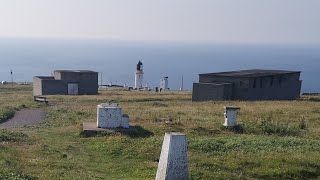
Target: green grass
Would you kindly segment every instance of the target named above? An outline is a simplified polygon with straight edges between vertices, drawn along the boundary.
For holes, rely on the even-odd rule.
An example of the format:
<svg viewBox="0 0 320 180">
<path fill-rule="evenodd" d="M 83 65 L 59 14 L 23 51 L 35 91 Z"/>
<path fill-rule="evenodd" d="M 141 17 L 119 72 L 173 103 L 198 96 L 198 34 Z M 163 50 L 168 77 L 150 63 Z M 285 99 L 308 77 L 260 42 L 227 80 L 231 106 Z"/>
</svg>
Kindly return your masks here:
<svg viewBox="0 0 320 180">
<path fill-rule="evenodd" d="M 32 127 L 0 131 L 0 179 L 154 179 L 160 154 L 164 133 L 174 131 L 186 133 L 188 141 L 189 179 L 320 179 L 320 106 L 319 97 L 306 97 L 296 101 L 270 101 L 252 102 L 224 101 L 192 103 L 190 93 L 169 92 L 157 93 L 152 92 L 102 91 L 97 96 L 49 96 L 48 99 L 54 106 L 41 107 L 32 102 L 32 96 L 31 87 L 6 87 L 0 86 L 0 110 L 11 106 L 15 111 L 20 109 L 16 107 L 40 107 L 46 110 L 46 122 Z M 80 134 L 82 122 L 96 122 L 96 105 L 106 102 L 118 102 L 123 108 L 123 113 L 130 115 L 130 122 L 135 128 L 127 132 L 123 131 L 115 132 L 111 131 L 101 134 Z M 239 126 L 232 129 L 222 127 L 223 120 L 223 106 L 229 105 L 240 106 Z M 168 125 L 165 120 L 171 120 Z"/>
</svg>

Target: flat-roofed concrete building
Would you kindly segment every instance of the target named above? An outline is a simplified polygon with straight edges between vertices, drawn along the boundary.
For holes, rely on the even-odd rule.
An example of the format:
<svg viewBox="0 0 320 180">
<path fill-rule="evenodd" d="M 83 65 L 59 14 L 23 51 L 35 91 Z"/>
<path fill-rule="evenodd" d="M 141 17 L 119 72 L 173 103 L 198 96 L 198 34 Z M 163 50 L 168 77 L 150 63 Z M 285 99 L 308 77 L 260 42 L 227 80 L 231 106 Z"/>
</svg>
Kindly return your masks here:
<svg viewBox="0 0 320 180">
<path fill-rule="evenodd" d="M 93 95 L 98 94 L 98 73 L 93 71 L 85 70 L 54 70 L 54 76 L 37 76 L 33 77 L 33 92 L 34 96 L 45 95 Z"/>
<path fill-rule="evenodd" d="M 255 69 L 253 70 L 248 70 L 225 72 L 215 73 L 199 74 L 199 83 L 194 83 L 193 88 L 192 101 L 199 101 L 222 100 L 292 100 L 300 97 L 301 86 L 302 82 L 300 78 L 301 71 L 268 70 Z"/>
</svg>

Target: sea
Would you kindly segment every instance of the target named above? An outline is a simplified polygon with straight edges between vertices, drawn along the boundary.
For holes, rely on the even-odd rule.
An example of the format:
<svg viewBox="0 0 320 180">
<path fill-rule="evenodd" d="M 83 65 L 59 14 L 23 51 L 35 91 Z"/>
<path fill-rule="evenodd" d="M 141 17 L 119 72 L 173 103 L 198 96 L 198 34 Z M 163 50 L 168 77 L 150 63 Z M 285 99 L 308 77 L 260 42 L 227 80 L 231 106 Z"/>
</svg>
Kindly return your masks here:
<svg viewBox="0 0 320 180">
<path fill-rule="evenodd" d="M 190 43 L 160 42 L 151 42 L 104 40 L 51 39 L 1 38 L 0 41 L 0 81 L 4 81 L 11 82 L 12 77 L 14 82 L 32 82 L 32 76 L 48 76 L 52 75 L 53 70 L 91 70 L 99 72 L 99 84 L 110 85 L 108 84 L 133 86 L 134 82 L 134 76 L 136 65 L 139 60 L 142 61 L 144 70 L 144 84 L 150 87 L 158 87 L 161 78 L 168 77 L 169 83 L 169 88 L 176 90 L 181 88 L 183 83 L 183 89 L 191 91 L 193 82 L 198 82 L 198 74 L 203 73 L 221 72 L 228 71 L 252 69 L 269 69 L 301 71 L 302 88 L 302 92 L 320 92 L 320 45 L 302 45 L 230 44 Z"/>
</svg>

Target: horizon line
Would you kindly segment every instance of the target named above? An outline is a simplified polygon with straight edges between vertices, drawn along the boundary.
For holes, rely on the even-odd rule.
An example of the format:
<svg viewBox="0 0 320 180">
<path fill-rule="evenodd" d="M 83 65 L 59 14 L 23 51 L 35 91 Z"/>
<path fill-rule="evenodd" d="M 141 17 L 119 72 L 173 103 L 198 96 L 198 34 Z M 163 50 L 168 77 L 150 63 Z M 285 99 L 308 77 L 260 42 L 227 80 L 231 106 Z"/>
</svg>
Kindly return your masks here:
<svg viewBox="0 0 320 180">
<path fill-rule="evenodd" d="M 173 40 L 129 40 L 113 38 L 109 38 L 101 37 L 103 38 L 93 37 L 21 37 L 23 36 L 17 37 L 19 36 L 15 37 L 12 36 L 8 37 L 0 36 L 0 39 L 5 40 L 37 40 L 44 41 L 42 40 L 51 41 L 80 41 L 105 42 L 126 43 L 142 43 L 151 44 L 168 44 L 170 43 L 174 45 L 178 44 L 190 45 L 194 44 L 195 45 L 267 45 L 265 46 L 272 45 L 276 45 L 283 46 L 281 45 L 292 46 L 320 46 L 320 41 L 319 43 L 311 42 L 249 42 L 227 41 L 202 41 L 198 40 L 194 41 L 189 40 L 185 41 Z"/>
</svg>

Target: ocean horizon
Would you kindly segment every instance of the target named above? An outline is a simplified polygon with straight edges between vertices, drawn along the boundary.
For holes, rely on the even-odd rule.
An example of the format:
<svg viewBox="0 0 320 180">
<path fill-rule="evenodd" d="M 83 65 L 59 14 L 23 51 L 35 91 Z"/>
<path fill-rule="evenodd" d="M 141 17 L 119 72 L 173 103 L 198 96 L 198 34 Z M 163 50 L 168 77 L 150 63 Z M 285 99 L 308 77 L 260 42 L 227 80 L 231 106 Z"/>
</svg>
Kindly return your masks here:
<svg viewBox="0 0 320 180">
<path fill-rule="evenodd" d="M 111 40 L 88 40 L 18 39 L 7 39 L 0 39 L 0 81 L 11 81 L 11 76 L 10 72 L 12 69 L 14 81 L 19 82 L 31 82 L 33 76 L 50 76 L 54 70 L 62 69 L 81 70 L 91 70 L 102 73 L 102 84 L 109 84 L 128 85 L 133 86 L 134 82 L 134 74 L 136 65 L 140 59 L 144 67 L 144 83 L 151 87 L 158 87 L 161 78 L 169 76 L 169 88 L 175 90 L 181 88 L 181 80 L 183 75 L 185 89 L 191 90 L 193 82 L 198 82 L 198 74 L 205 73 L 231 71 L 251 69 L 269 69 L 301 71 L 302 88 L 302 92 L 320 92 L 320 84 L 317 80 L 320 75 L 320 45 L 275 45 L 235 44 L 183 43 L 161 42 L 135 42 Z M 99 76 L 99 85 L 101 82 L 101 73 Z"/>
</svg>

